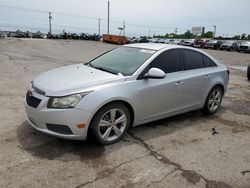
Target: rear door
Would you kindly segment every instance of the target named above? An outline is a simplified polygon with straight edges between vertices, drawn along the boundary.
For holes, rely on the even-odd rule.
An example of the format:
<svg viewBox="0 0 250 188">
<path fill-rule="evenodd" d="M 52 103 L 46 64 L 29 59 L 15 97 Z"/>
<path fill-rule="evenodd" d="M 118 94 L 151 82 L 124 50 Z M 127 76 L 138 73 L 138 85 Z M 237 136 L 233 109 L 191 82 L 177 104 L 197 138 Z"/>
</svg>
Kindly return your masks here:
<svg viewBox="0 0 250 188">
<path fill-rule="evenodd" d="M 204 56 L 203 54 L 193 50 L 185 49 L 181 49 L 182 53 L 183 61 L 185 72 L 183 75 L 184 84 L 183 85 L 184 94 L 183 99 L 183 108 L 190 108 L 198 106 L 203 102 L 205 94 L 206 96 L 209 85 L 209 81 L 212 75 L 211 74 L 211 70 L 209 70 L 209 65 L 205 65 L 204 60 Z"/>
</svg>

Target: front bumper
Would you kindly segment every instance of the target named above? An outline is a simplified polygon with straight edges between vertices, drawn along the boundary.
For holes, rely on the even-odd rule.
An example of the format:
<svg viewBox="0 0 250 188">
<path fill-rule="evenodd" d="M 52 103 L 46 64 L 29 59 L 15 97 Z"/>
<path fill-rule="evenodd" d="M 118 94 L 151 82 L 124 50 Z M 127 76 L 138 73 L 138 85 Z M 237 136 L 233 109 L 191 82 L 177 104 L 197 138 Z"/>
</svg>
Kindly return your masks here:
<svg viewBox="0 0 250 188">
<path fill-rule="evenodd" d="M 53 135 L 59 137 L 68 139 L 81 140 L 85 140 L 87 137 L 87 133 L 88 127 L 91 117 L 91 113 L 80 109 L 75 108 L 67 109 L 53 109 L 47 108 L 47 104 L 49 97 L 44 96 L 34 92 L 32 92 L 32 95 L 37 98 L 41 100 L 41 103 L 35 108 L 28 105 L 26 101 L 25 106 L 25 107 L 27 115 L 27 120 L 30 125 L 37 130 L 47 134 Z M 48 129 L 49 125 L 53 125 L 58 126 L 60 131 L 61 126 L 62 127 L 66 127 L 66 128 L 71 131 L 65 132 L 59 131 L 52 129 L 54 130 Z M 80 124 L 85 124 L 85 128 L 78 128 L 77 125 Z"/>
</svg>

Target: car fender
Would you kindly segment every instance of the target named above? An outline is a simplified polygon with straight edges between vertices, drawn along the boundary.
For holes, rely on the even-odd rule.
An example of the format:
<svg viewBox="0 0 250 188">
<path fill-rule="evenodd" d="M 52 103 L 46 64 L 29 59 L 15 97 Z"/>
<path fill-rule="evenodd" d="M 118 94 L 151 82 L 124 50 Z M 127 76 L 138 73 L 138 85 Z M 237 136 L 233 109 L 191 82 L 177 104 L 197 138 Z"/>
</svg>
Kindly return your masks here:
<svg viewBox="0 0 250 188">
<path fill-rule="evenodd" d="M 96 91 L 93 92 L 84 97 L 76 106 L 76 108 L 78 108 L 82 110 L 87 111 L 91 113 L 91 115 L 85 123 L 89 125 L 90 124 L 92 119 L 99 109 L 100 109 L 107 104 L 112 102 L 115 101 L 122 101 L 130 105 L 134 113 L 134 106 L 132 101 L 127 97 L 125 97 L 130 95 L 128 94 L 121 89 L 122 85 L 122 83 L 120 86 L 112 88 L 107 88 Z M 134 116 L 136 115 L 134 114 L 133 114 Z"/>
</svg>

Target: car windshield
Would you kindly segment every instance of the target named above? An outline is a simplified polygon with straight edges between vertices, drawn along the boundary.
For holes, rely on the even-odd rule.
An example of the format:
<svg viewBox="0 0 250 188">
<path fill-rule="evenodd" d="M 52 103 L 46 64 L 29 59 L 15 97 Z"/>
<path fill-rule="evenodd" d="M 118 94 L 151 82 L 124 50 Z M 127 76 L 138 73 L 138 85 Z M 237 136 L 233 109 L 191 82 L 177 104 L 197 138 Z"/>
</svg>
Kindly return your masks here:
<svg viewBox="0 0 250 188">
<path fill-rule="evenodd" d="M 131 75 L 149 58 L 157 51 L 146 49 L 137 48 L 129 47 L 119 47 L 104 54 L 89 62 L 89 66 L 105 71 L 117 74 L 118 73 L 120 73 L 124 75 Z"/>
</svg>

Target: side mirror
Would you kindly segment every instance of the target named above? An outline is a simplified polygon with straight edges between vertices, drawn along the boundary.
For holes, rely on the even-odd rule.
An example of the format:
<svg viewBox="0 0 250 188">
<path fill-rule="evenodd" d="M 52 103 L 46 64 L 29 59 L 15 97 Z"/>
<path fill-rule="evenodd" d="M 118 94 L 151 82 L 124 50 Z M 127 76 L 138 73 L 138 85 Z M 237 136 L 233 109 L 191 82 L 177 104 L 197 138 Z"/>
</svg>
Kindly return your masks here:
<svg viewBox="0 0 250 188">
<path fill-rule="evenodd" d="M 150 78 L 155 79 L 160 79 L 165 78 L 166 75 L 165 72 L 158 68 L 150 68 L 148 72 L 142 77 L 146 79 Z"/>
</svg>

